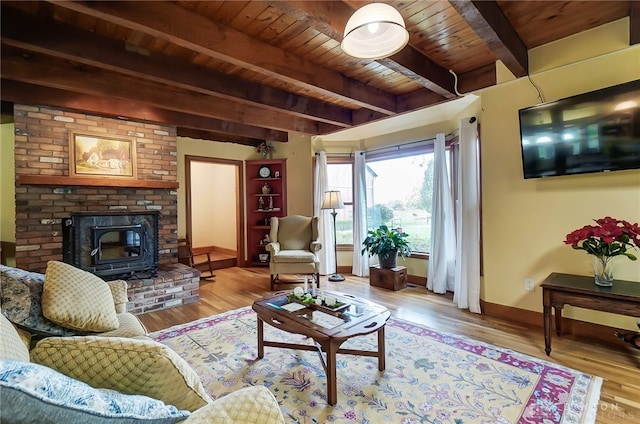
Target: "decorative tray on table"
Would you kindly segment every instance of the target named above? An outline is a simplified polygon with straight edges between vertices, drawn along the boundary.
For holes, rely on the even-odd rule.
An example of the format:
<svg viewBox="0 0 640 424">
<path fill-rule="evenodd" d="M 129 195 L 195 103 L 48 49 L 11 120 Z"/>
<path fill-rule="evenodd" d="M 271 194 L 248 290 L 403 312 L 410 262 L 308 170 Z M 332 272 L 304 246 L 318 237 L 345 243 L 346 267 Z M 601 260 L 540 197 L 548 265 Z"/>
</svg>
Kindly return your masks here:
<svg viewBox="0 0 640 424">
<path fill-rule="evenodd" d="M 311 309 L 332 313 L 343 311 L 345 309 L 349 308 L 350 304 L 342 302 L 336 299 L 335 304 L 329 305 L 323 300 L 321 304 L 316 303 L 318 296 L 314 297 L 309 294 L 305 294 L 299 297 L 291 293 L 288 297 L 288 301 L 301 304 Z M 331 296 L 326 297 L 330 298 Z"/>
</svg>

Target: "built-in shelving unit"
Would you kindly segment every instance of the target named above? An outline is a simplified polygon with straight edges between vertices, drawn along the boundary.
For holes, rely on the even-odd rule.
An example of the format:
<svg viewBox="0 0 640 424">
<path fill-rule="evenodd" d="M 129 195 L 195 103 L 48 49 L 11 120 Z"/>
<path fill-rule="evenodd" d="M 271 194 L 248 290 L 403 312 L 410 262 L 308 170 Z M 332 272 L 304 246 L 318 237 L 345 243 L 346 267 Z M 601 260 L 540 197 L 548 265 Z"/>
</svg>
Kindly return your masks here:
<svg viewBox="0 0 640 424">
<path fill-rule="evenodd" d="M 262 160 L 248 160 L 245 167 L 247 222 L 247 264 L 254 266 L 268 266 L 268 253 L 265 248 L 267 237 L 270 231 L 270 219 L 275 216 L 280 217 L 286 216 L 287 212 L 286 185 L 286 159 L 266 159 Z M 268 167 L 269 173 L 267 178 L 260 175 L 260 168 Z"/>
</svg>

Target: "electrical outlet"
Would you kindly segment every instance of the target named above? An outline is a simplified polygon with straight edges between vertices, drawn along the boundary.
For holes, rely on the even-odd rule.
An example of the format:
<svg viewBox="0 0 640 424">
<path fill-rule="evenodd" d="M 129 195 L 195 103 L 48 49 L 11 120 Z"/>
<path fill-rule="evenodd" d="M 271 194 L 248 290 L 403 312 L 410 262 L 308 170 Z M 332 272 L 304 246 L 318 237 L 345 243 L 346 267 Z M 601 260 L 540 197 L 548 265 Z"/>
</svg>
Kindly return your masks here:
<svg viewBox="0 0 640 424">
<path fill-rule="evenodd" d="M 526 278 L 524 281 L 524 290 L 533 292 L 535 287 L 535 282 L 533 278 Z"/>
</svg>

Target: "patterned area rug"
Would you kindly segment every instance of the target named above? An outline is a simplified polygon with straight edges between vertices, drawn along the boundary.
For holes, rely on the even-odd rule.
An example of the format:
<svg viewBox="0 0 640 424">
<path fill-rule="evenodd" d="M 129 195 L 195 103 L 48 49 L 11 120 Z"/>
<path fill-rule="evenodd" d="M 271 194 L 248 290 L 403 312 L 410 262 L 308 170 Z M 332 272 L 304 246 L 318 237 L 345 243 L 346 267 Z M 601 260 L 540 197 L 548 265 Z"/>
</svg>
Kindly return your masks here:
<svg viewBox="0 0 640 424">
<path fill-rule="evenodd" d="M 413 323 L 391 318 L 386 327 L 386 371 L 379 372 L 376 358 L 338 354 L 338 403 L 333 407 L 326 404 L 326 382 L 324 369 L 316 352 L 265 347 L 265 358 L 257 361 L 256 314 L 248 307 L 152 333 L 151 337 L 175 350 L 196 370 L 208 392 L 215 398 L 249 385 L 265 385 L 274 393 L 288 422 L 295 423 L 454 423 L 594 423 L 602 379 L 548 362 L 463 337 L 439 333 Z M 265 340 L 312 344 L 308 339 L 281 331 L 265 325 Z M 375 334 L 349 339 L 342 348 L 375 350 L 377 342 Z"/>
</svg>

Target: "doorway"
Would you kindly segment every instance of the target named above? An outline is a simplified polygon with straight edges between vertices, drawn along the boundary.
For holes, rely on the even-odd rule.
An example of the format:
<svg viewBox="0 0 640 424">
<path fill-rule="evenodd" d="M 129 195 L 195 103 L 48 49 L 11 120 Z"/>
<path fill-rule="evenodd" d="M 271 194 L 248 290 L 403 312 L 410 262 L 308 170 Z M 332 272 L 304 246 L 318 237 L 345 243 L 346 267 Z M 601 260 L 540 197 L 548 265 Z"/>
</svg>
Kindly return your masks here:
<svg viewBox="0 0 640 424">
<path fill-rule="evenodd" d="M 241 265 L 244 248 L 244 219 L 242 203 L 243 197 L 241 179 L 243 165 L 242 161 L 229 160 L 195 156 L 185 156 L 186 214 L 186 233 L 191 242 L 194 253 L 200 253 L 209 252 L 214 263 L 214 269 L 226 268 Z"/>
</svg>

